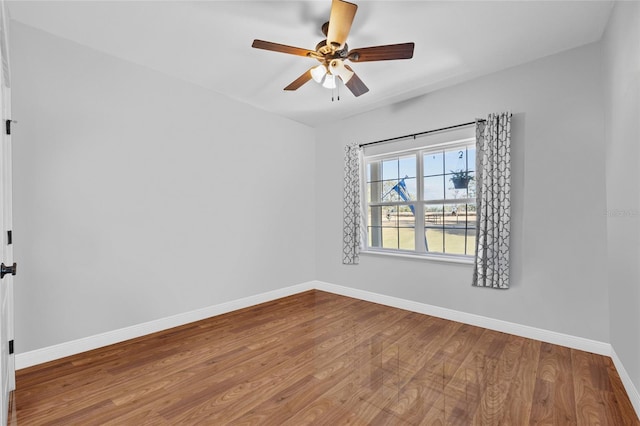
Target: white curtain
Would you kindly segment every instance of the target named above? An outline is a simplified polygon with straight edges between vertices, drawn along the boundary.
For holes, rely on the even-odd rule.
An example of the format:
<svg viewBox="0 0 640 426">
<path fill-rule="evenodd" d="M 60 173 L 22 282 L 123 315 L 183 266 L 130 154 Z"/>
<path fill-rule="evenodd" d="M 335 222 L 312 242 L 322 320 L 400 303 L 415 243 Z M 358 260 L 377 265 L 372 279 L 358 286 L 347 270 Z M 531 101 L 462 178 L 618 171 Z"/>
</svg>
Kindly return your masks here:
<svg viewBox="0 0 640 426">
<path fill-rule="evenodd" d="M 476 242 L 477 246 L 473 279 L 473 286 L 503 289 L 509 288 L 509 266 L 510 212 L 511 162 L 510 158 L 511 122 L 511 114 L 507 112 L 496 114 L 490 114 L 485 122 L 477 121 L 476 126 L 476 145 L 477 215 L 478 221 Z"/>
<path fill-rule="evenodd" d="M 343 264 L 350 264 L 354 265 L 359 263 L 360 235 L 361 218 L 360 199 L 360 178 L 361 150 L 358 144 L 350 144 L 345 147 L 344 182 L 343 217 Z"/>
</svg>

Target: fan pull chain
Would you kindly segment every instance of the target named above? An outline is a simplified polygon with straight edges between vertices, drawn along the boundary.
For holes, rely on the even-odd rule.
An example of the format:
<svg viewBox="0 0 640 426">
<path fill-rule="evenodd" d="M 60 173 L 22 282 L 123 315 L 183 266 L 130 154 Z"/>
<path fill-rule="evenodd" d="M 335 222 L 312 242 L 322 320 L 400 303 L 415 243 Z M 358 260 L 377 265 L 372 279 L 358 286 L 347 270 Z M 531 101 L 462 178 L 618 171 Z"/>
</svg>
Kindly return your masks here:
<svg viewBox="0 0 640 426">
<path fill-rule="evenodd" d="M 334 101 L 335 100 L 340 101 L 339 87 L 340 86 L 336 84 L 336 88 L 334 89 L 332 89 L 332 97 L 331 99 L 333 103 Z M 337 96 L 335 96 L 336 94 L 337 92 Z"/>
</svg>

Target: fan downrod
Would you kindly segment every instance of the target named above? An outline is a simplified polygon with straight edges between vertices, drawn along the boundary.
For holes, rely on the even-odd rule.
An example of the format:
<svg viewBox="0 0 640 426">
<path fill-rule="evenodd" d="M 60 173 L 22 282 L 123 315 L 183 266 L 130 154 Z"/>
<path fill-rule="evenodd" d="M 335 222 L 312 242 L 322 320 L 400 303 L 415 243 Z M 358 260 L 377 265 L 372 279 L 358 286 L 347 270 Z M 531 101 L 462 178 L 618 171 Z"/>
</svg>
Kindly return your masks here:
<svg viewBox="0 0 640 426">
<path fill-rule="evenodd" d="M 322 25 L 321 30 L 324 36 L 327 37 L 328 34 L 329 20 Z"/>
</svg>

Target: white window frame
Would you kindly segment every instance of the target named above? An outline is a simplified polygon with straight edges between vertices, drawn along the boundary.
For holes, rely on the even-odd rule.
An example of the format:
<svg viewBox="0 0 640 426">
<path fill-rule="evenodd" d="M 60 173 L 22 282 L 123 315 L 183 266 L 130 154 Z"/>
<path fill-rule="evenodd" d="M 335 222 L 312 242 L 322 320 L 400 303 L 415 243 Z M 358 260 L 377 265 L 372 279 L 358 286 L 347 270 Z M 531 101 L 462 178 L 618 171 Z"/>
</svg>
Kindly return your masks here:
<svg viewBox="0 0 640 426">
<path fill-rule="evenodd" d="M 475 255 L 470 255 L 447 253 L 427 252 L 424 237 L 426 228 L 423 220 L 417 220 L 425 217 L 425 205 L 436 205 L 451 204 L 452 199 L 424 200 L 424 168 L 423 161 L 424 155 L 433 152 L 440 152 L 445 149 L 452 150 L 464 147 L 475 146 L 475 138 L 466 138 L 464 139 L 430 144 L 398 150 L 391 150 L 387 152 L 362 156 L 361 195 L 361 204 L 363 208 L 363 237 L 361 253 L 367 254 L 435 260 L 449 262 L 470 264 L 474 262 Z M 369 203 L 367 196 L 367 164 L 371 162 L 411 155 L 416 155 L 416 199 L 408 202 L 404 201 L 393 201 Z M 370 206 L 402 206 L 410 204 L 414 205 L 415 217 L 414 233 L 415 237 L 415 250 L 404 250 L 369 246 L 369 216 L 368 212 Z M 456 199 L 458 204 L 476 203 L 475 197 Z"/>
</svg>

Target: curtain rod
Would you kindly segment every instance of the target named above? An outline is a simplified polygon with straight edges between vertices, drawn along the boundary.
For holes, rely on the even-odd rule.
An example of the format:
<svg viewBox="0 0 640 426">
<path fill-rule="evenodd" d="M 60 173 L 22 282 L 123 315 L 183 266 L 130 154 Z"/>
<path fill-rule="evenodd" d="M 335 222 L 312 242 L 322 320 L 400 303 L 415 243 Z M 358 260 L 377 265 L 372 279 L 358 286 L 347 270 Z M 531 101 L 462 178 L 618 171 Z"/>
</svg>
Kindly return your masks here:
<svg viewBox="0 0 640 426">
<path fill-rule="evenodd" d="M 483 119 L 479 119 L 479 120 L 471 122 L 435 129 L 413 134 L 406 135 L 392 138 L 386 139 L 360 144 L 359 145 L 360 148 L 371 145 L 382 143 L 390 142 L 402 139 L 420 136 L 426 134 L 438 132 L 452 129 L 472 125 L 479 121 L 479 122 L 483 122 L 487 121 Z"/>
</svg>

